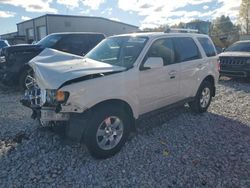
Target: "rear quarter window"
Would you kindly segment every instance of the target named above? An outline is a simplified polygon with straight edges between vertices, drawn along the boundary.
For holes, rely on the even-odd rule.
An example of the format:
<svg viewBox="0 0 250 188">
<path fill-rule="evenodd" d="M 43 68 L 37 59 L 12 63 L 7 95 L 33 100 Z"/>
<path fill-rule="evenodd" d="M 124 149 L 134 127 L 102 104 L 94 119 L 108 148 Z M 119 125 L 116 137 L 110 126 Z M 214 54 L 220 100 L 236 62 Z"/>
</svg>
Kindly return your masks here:
<svg viewBox="0 0 250 188">
<path fill-rule="evenodd" d="M 216 52 L 214 47 L 212 43 L 208 38 L 202 37 L 203 38 L 198 38 L 198 40 L 203 48 L 205 52 L 207 57 L 209 57 L 216 56 Z"/>
<path fill-rule="evenodd" d="M 175 47 L 176 55 L 177 62 L 182 62 L 194 60 L 202 58 L 201 57 L 199 50 L 196 44 L 192 38 L 190 37 L 178 37 L 173 39 Z"/>
</svg>

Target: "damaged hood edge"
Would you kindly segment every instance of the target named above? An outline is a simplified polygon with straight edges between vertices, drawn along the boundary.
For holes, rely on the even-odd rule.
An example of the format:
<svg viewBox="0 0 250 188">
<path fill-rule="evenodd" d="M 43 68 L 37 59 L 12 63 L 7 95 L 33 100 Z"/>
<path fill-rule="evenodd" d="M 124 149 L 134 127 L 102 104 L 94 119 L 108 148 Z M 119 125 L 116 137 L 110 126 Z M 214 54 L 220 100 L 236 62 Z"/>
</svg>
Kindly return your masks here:
<svg viewBox="0 0 250 188">
<path fill-rule="evenodd" d="M 62 52 L 52 49 L 45 49 L 37 56 L 30 61 L 29 64 L 32 68 L 34 70 L 36 82 L 41 89 L 57 89 L 61 86 L 66 82 L 90 75 L 106 73 L 110 73 L 114 72 L 115 73 L 127 70 L 125 67 L 115 66 L 90 59 L 87 59 L 80 56 L 73 55 L 68 53 Z"/>
</svg>

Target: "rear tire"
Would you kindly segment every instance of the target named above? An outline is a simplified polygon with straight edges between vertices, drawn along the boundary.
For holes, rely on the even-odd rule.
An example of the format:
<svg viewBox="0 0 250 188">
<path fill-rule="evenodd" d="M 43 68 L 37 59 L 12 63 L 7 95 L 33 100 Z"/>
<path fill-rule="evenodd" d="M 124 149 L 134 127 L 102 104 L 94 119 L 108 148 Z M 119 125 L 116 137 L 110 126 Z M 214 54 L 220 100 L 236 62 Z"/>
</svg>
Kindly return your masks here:
<svg viewBox="0 0 250 188">
<path fill-rule="evenodd" d="M 213 85 L 208 81 L 203 81 L 199 88 L 194 101 L 189 103 L 189 105 L 192 111 L 194 111 L 196 113 L 202 113 L 206 112 L 208 108 L 210 105 L 212 98 L 213 89 Z"/>
<path fill-rule="evenodd" d="M 119 152 L 125 143 L 129 135 L 130 131 L 131 123 L 129 115 L 122 109 L 117 105 L 108 105 L 104 106 L 100 106 L 94 109 L 93 112 L 92 117 L 88 124 L 84 133 L 84 140 L 87 147 L 91 155 L 95 158 L 100 159 L 104 159 L 112 156 Z"/>
</svg>

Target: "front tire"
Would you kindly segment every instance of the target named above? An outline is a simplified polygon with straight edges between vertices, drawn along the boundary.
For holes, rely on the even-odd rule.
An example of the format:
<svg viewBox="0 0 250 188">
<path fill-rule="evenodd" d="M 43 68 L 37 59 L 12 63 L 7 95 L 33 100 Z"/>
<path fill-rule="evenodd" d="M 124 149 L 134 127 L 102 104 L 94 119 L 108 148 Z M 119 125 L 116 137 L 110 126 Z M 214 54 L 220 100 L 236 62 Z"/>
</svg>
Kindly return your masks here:
<svg viewBox="0 0 250 188">
<path fill-rule="evenodd" d="M 19 79 L 19 88 L 22 90 L 28 89 L 30 85 L 30 87 L 32 86 L 34 81 L 34 77 L 33 70 L 30 68 L 25 68 L 21 73 Z"/>
<path fill-rule="evenodd" d="M 205 81 L 200 85 L 200 88 L 199 88 L 194 101 L 189 103 L 189 105 L 192 111 L 194 111 L 196 113 L 202 113 L 206 112 L 208 108 L 210 105 L 212 98 L 213 88 L 213 84 L 212 86 L 211 82 Z"/>
<path fill-rule="evenodd" d="M 110 157 L 116 154 L 122 148 L 126 141 L 129 135 L 130 131 L 130 118 L 126 112 L 117 105 L 109 105 L 107 106 L 101 106 L 94 109 L 93 112 L 92 117 L 85 131 L 84 136 L 84 140 L 87 147 L 89 151 L 94 158 L 103 159 Z"/>
</svg>

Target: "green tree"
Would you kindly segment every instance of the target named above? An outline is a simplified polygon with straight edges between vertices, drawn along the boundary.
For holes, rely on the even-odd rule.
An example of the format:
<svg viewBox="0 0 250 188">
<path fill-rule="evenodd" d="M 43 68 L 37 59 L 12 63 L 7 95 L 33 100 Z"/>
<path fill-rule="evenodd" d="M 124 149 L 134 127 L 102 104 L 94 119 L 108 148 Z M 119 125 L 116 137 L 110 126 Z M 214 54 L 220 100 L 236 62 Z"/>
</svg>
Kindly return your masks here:
<svg viewBox="0 0 250 188">
<path fill-rule="evenodd" d="M 217 41 L 220 40 L 222 41 L 223 45 L 223 47 L 225 47 L 229 45 L 239 39 L 239 28 L 235 25 L 232 23 L 231 19 L 227 16 L 221 15 L 223 16 L 219 17 L 212 21 L 211 27 L 210 30 L 210 36 Z"/>
<path fill-rule="evenodd" d="M 242 0 L 240 7 L 239 16 L 239 21 L 242 22 L 242 29 L 247 33 L 245 34 L 250 34 L 250 0 Z"/>
<path fill-rule="evenodd" d="M 172 28 L 186 28 L 186 24 L 182 22 L 178 23 L 180 24 L 175 24 L 170 27 Z"/>
<path fill-rule="evenodd" d="M 145 28 L 144 27 L 143 32 L 162 32 L 166 31 L 167 27 L 168 28 L 170 27 L 166 24 L 167 25 L 162 25 L 158 27 L 152 28 Z"/>
</svg>

